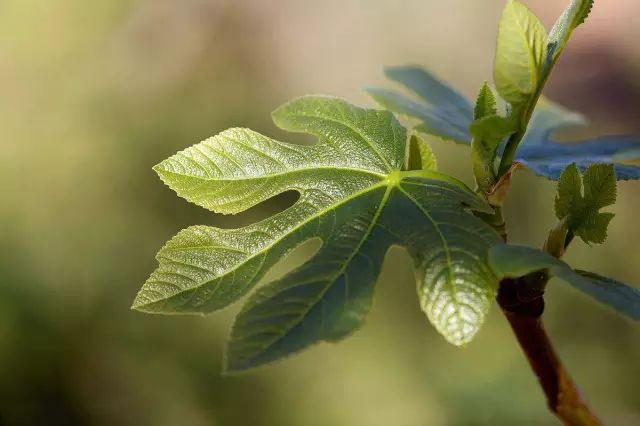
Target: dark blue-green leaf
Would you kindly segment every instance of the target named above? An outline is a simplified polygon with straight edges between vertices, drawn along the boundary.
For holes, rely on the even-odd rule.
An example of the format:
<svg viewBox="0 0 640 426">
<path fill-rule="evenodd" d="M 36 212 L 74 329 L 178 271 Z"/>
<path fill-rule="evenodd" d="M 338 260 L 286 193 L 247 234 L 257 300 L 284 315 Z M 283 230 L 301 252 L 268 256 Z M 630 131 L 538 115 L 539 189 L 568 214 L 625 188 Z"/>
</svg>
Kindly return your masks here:
<svg viewBox="0 0 640 426">
<path fill-rule="evenodd" d="M 579 142 L 565 143 L 555 142 L 552 138 L 553 130 L 546 134 L 546 139 L 533 140 L 529 138 L 521 145 L 516 156 L 517 160 L 539 175 L 556 181 L 564 169 L 569 165 L 574 163 L 582 173 L 591 165 L 605 163 L 613 164 L 615 171 L 618 180 L 635 180 L 640 179 L 640 165 L 632 164 L 640 159 L 640 137 L 634 136 L 611 136 L 599 137 Z"/>
<path fill-rule="evenodd" d="M 554 180 L 558 179 L 563 169 L 574 162 L 582 172 L 591 164 L 608 163 L 614 164 L 617 180 L 640 180 L 640 136 L 603 136 L 577 142 L 558 142 L 555 138 L 557 131 L 585 126 L 586 122 L 582 116 L 542 99 L 536 108 L 526 134 L 514 158 L 538 175 Z M 388 76 L 418 94 L 417 99 L 392 90 L 372 88 L 366 89 L 380 105 L 400 115 L 419 120 L 416 130 L 447 140 L 462 144 L 471 144 L 472 139 L 469 128 L 473 121 L 473 105 L 457 92 L 424 70 L 411 66 L 390 68 L 386 71 Z"/>
<path fill-rule="evenodd" d="M 464 144 L 470 144 L 471 140 L 468 128 L 474 117 L 473 107 L 465 97 L 427 71 L 417 66 L 387 67 L 384 73 L 392 80 L 398 82 L 415 95 L 415 99 L 395 91 L 386 89 L 369 87 L 365 89 L 379 105 L 385 108 L 405 117 L 416 119 L 421 122 L 415 129 L 424 133 L 436 136 L 442 139 Z"/>
<path fill-rule="evenodd" d="M 604 277 L 594 273 L 578 270 L 574 270 L 564 262 L 543 251 L 530 247 L 514 245 L 498 245 L 489 250 L 489 262 L 497 276 L 501 279 L 506 277 L 517 278 L 537 271 L 546 269 L 552 275 L 557 277 L 598 301 L 612 308 L 618 312 L 636 321 L 640 321 L 640 290 L 612 279 Z"/>
</svg>

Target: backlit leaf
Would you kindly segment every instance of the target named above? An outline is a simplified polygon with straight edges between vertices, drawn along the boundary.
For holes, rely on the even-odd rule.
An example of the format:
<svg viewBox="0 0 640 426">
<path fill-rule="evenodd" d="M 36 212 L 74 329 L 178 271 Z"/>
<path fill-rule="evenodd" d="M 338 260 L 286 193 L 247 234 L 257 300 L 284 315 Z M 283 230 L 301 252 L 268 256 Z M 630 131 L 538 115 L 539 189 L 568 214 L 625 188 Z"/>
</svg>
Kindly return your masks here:
<svg viewBox="0 0 640 426">
<path fill-rule="evenodd" d="M 541 82 L 541 75 L 546 53 L 546 30 L 537 17 L 523 4 L 516 0 L 509 0 L 505 8 L 500 22 L 497 43 L 494 68 L 494 80 L 499 94 L 508 102 L 515 106 L 525 103 L 529 98 L 537 92 Z"/>
<path fill-rule="evenodd" d="M 323 245 L 310 261 L 285 276 L 260 288 L 249 298 L 234 325 L 227 356 L 227 371 L 245 370 L 286 356 L 317 342 L 339 340 L 361 326 L 372 305 L 374 287 L 388 248 L 393 245 L 405 247 L 413 258 L 417 273 L 420 304 L 433 324 L 451 342 L 460 346 L 472 339 L 481 324 L 495 294 L 497 282 L 486 261 L 487 249 L 500 240 L 494 230 L 473 215 L 471 210 L 490 212 L 485 202 L 459 181 L 434 171 L 434 157 L 417 138 L 412 141 L 420 153 L 421 169 L 406 171 L 407 132 L 389 112 L 359 108 L 334 98 L 302 97 L 274 111 L 274 120 L 282 129 L 316 135 L 320 142 L 309 147 L 280 142 L 246 129 L 231 129 L 177 154 L 154 167 L 165 183 L 186 199 L 211 210 L 224 213 L 238 213 L 285 191 L 297 191 L 301 196 L 293 206 L 262 221 L 239 229 L 222 229 L 200 225 L 183 230 L 158 253 L 159 264 L 135 299 L 133 308 L 150 313 L 207 313 L 223 308 L 248 293 L 278 260 L 305 241 L 320 237 Z"/>
</svg>

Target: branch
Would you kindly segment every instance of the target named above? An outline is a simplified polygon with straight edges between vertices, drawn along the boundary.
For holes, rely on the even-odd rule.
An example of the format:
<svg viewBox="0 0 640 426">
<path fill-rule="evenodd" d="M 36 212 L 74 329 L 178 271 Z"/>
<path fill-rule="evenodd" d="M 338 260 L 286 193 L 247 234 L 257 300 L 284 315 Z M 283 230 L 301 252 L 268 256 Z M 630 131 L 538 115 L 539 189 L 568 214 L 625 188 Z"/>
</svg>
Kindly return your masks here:
<svg viewBox="0 0 640 426">
<path fill-rule="evenodd" d="M 543 292 L 548 276 L 544 273 L 540 273 L 533 276 L 524 277 L 516 280 L 506 279 L 501 281 L 497 300 L 531 366 L 545 394 L 549 410 L 557 416 L 565 425 L 576 426 L 594 426 L 602 424 L 584 401 L 577 387 L 562 364 L 544 328 L 541 317 L 544 310 Z"/>
</svg>

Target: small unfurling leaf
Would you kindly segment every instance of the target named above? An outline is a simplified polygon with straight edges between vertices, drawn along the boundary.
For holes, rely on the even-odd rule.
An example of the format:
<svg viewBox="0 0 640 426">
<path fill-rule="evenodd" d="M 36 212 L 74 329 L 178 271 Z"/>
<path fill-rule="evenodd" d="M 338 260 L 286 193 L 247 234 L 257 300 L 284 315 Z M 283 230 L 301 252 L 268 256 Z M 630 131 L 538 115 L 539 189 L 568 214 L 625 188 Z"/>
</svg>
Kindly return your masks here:
<svg viewBox="0 0 640 426">
<path fill-rule="evenodd" d="M 497 109 L 496 100 L 492 90 L 489 86 L 487 82 L 485 82 L 482 87 L 478 95 L 474 109 L 474 120 L 478 120 L 483 118 L 497 114 Z"/>
<path fill-rule="evenodd" d="M 430 146 L 417 134 L 413 134 L 410 138 L 409 149 L 408 170 L 437 170 L 437 160 Z"/>
<path fill-rule="evenodd" d="M 610 213 L 599 212 L 601 209 L 614 204 L 616 200 L 616 179 L 613 166 L 608 164 L 597 164 L 589 166 L 581 177 L 576 165 L 572 164 L 563 171 L 558 182 L 558 193 L 555 200 L 556 217 L 566 224 L 567 231 L 579 236 L 587 243 L 603 243 L 606 239 L 608 226 L 614 215 Z"/>
<path fill-rule="evenodd" d="M 472 154 L 474 175 L 479 188 L 488 193 L 492 191 L 497 179 L 494 165 L 499 146 L 502 140 L 514 132 L 514 123 L 507 118 L 496 115 L 490 115 L 476 120 L 470 124 L 469 130 L 472 135 Z"/>
</svg>

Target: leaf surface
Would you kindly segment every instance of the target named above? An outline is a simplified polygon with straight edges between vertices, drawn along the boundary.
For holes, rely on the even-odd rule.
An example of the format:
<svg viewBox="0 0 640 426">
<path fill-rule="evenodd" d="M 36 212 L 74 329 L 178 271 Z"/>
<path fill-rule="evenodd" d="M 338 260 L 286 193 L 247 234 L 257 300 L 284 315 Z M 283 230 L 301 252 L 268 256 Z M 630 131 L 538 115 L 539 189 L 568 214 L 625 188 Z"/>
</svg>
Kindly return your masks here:
<svg viewBox="0 0 640 426">
<path fill-rule="evenodd" d="M 166 184 L 187 200 L 216 212 L 238 213 L 282 192 L 296 190 L 301 196 L 293 206 L 258 223 L 234 230 L 199 225 L 182 231 L 157 254 L 159 264 L 135 299 L 133 308 L 152 313 L 207 313 L 223 308 L 248 293 L 278 260 L 305 241 L 318 237 L 324 243 L 311 260 L 289 274 L 256 290 L 235 321 L 227 355 L 227 371 L 243 371 L 286 356 L 317 342 L 339 340 L 361 326 L 372 305 L 374 287 L 389 246 L 404 246 L 413 258 L 417 275 L 420 304 L 433 324 L 450 342 L 460 345 L 472 339 L 481 324 L 495 294 L 497 282 L 486 260 L 487 249 L 500 240 L 496 233 L 470 211 L 491 211 L 487 204 L 461 182 L 435 171 L 435 159 L 425 143 L 414 137 L 413 143 L 420 157 L 420 170 L 403 171 L 408 147 L 407 132 L 389 112 L 359 108 L 337 99 L 317 96 L 297 99 L 274 111 L 274 122 L 284 129 L 318 136 L 316 145 L 304 146 L 282 143 L 246 129 L 231 129 L 177 154 L 154 167 Z"/>
<path fill-rule="evenodd" d="M 543 251 L 529 247 L 513 245 L 498 245 L 490 249 L 489 260 L 496 274 L 501 278 L 518 278 L 534 272 L 546 269 L 555 276 L 596 300 L 606 305 L 629 318 L 640 322 L 640 290 L 612 279 L 589 272 L 578 270 L 574 270 L 564 262 Z"/>
<path fill-rule="evenodd" d="M 499 94 L 508 102 L 515 106 L 524 103 L 537 92 L 541 82 L 541 75 L 546 53 L 546 32 L 541 22 L 525 5 L 516 0 L 509 0 L 503 13 L 499 27 L 494 68 L 494 80 Z"/>
<path fill-rule="evenodd" d="M 606 239 L 608 226 L 614 215 L 610 213 L 599 212 L 603 208 L 615 204 L 617 194 L 616 179 L 613 166 L 605 164 L 595 164 L 588 167 L 582 177 L 576 165 L 572 164 L 563 171 L 558 182 L 558 193 L 555 199 L 555 209 L 557 218 L 565 224 L 566 230 L 581 237 L 585 243 L 603 243 Z"/>
</svg>

